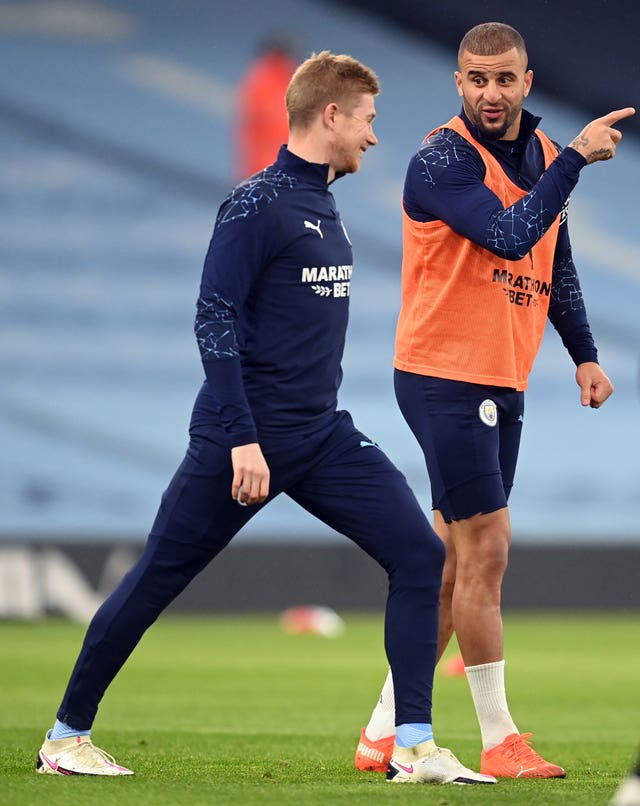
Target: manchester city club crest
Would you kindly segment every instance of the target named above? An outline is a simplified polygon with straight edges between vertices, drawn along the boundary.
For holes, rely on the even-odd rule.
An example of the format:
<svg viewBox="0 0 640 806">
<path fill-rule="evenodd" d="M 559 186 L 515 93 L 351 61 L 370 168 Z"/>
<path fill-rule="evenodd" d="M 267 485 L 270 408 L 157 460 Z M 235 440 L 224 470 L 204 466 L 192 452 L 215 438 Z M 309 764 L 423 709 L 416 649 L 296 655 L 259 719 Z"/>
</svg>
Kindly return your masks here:
<svg viewBox="0 0 640 806">
<path fill-rule="evenodd" d="M 480 405 L 479 410 L 479 415 L 482 422 L 491 427 L 495 427 L 497 423 L 497 408 L 495 402 L 489 399 L 485 399 Z"/>
</svg>

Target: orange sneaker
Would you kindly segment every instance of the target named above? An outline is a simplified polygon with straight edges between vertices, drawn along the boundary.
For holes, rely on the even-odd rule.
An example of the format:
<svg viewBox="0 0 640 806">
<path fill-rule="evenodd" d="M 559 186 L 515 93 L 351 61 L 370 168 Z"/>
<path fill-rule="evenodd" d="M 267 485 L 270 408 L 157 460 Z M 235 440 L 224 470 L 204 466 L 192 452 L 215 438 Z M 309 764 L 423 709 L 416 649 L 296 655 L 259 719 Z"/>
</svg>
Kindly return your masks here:
<svg viewBox="0 0 640 806">
<path fill-rule="evenodd" d="M 530 746 L 527 740 L 531 737 L 531 733 L 518 734 L 514 733 L 506 737 L 501 744 L 481 753 L 481 773 L 504 778 L 566 778 L 566 771 L 559 766 L 546 761 Z"/>
<path fill-rule="evenodd" d="M 389 761 L 391 758 L 394 746 L 395 736 L 393 735 L 374 741 L 369 740 L 363 727 L 361 731 L 360 740 L 357 747 L 354 761 L 356 769 L 380 772 L 386 772 Z"/>
</svg>

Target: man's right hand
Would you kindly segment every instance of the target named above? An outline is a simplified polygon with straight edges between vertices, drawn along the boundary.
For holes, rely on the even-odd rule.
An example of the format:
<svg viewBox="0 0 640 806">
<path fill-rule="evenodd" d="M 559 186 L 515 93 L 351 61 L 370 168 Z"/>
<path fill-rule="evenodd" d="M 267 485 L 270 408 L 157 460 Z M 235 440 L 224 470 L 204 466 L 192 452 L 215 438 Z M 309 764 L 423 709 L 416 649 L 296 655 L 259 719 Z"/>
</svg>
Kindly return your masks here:
<svg viewBox="0 0 640 806">
<path fill-rule="evenodd" d="M 611 159 L 615 156 L 616 146 L 622 137 L 622 133 L 616 129 L 611 128 L 616 122 L 635 114 L 635 108 L 628 107 L 623 109 L 614 111 L 589 123 L 577 137 L 568 146 L 580 153 L 586 160 L 588 164 L 598 161 Z"/>
<path fill-rule="evenodd" d="M 238 446 L 231 449 L 231 457 L 234 474 L 231 493 L 232 497 L 241 505 L 252 505 L 263 503 L 267 498 L 269 491 L 270 471 L 258 443 L 251 443 L 246 445 Z"/>
</svg>

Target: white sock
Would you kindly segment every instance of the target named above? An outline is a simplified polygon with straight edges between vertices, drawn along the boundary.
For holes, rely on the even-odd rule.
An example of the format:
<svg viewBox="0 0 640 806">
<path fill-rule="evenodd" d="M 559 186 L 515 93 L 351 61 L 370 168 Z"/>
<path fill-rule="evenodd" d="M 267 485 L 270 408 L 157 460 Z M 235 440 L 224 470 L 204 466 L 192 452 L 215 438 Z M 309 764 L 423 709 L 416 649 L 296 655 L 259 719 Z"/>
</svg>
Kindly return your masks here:
<svg viewBox="0 0 640 806">
<path fill-rule="evenodd" d="M 377 704 L 374 709 L 365 730 L 365 734 L 370 741 L 377 741 L 380 739 L 395 735 L 395 706 L 393 680 L 390 668 Z"/>
<path fill-rule="evenodd" d="M 467 667 L 465 669 L 480 727 L 484 751 L 488 750 L 502 742 L 506 736 L 518 732 L 510 714 L 506 698 L 504 675 L 505 660 Z"/>
</svg>

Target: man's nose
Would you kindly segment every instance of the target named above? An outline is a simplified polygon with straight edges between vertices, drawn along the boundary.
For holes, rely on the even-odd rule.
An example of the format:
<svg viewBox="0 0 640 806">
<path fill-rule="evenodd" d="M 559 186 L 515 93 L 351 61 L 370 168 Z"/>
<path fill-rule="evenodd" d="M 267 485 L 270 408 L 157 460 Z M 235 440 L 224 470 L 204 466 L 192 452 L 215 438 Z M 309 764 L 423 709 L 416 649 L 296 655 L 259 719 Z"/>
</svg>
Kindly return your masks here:
<svg viewBox="0 0 640 806">
<path fill-rule="evenodd" d="M 485 98 L 489 102 L 498 102 L 501 98 L 501 93 L 498 86 L 495 82 L 488 82 L 485 88 L 484 94 Z"/>
</svg>

